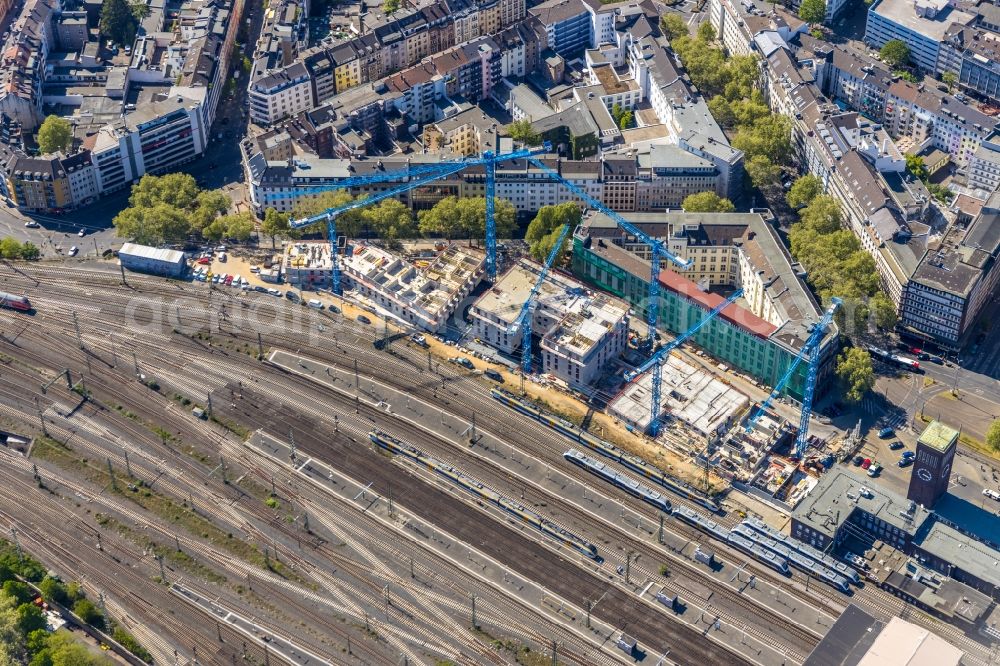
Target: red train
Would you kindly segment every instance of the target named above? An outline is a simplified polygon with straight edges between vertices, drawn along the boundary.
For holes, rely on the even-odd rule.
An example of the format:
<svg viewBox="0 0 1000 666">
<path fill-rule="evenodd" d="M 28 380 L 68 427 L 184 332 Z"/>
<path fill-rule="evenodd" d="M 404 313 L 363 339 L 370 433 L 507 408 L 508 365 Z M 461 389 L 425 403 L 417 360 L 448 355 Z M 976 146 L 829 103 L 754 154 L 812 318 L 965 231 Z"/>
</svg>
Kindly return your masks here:
<svg viewBox="0 0 1000 666">
<path fill-rule="evenodd" d="M 19 296 L 3 292 L 0 292 L 0 307 L 2 307 L 26 312 L 32 309 L 30 302 L 25 296 Z"/>
</svg>

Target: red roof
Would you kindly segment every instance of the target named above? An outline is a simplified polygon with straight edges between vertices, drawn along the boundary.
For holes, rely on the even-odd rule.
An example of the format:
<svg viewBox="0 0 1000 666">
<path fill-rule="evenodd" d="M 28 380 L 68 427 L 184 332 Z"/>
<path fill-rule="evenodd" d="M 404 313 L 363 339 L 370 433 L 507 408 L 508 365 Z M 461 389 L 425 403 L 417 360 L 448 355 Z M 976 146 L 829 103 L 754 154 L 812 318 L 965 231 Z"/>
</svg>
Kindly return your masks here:
<svg viewBox="0 0 1000 666">
<path fill-rule="evenodd" d="M 726 299 L 716 294 L 705 292 L 698 288 L 695 282 L 673 271 L 663 270 L 658 277 L 661 286 L 698 304 L 707 311 L 712 310 Z M 720 312 L 718 316 L 732 324 L 762 339 L 766 339 L 776 331 L 777 327 L 762 319 L 745 308 L 733 303 Z"/>
</svg>

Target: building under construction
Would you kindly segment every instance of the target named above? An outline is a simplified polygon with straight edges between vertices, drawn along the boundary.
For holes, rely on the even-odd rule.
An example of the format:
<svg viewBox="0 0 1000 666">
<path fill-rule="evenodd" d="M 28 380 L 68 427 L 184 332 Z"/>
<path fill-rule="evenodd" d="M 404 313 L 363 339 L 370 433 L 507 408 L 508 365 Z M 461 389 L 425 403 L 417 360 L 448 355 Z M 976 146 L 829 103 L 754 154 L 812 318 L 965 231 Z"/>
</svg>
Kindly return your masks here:
<svg viewBox="0 0 1000 666">
<path fill-rule="evenodd" d="M 478 250 L 451 244 L 424 267 L 417 266 L 382 248 L 362 243 L 348 245 L 341 267 L 345 286 L 354 290 L 380 308 L 409 323 L 434 333 L 444 330 L 455 311 L 479 284 L 485 273 L 485 254 Z"/>
<path fill-rule="evenodd" d="M 602 293 L 595 293 L 571 277 L 554 271 L 549 273 L 536 294 L 531 323 L 532 335 L 540 339 L 542 370 L 562 380 L 572 387 L 583 387 L 594 383 L 612 360 L 616 359 L 626 348 L 628 339 L 628 306 L 621 300 Z M 521 348 L 525 326 L 511 331 L 543 269 L 539 264 L 523 259 L 500 277 L 495 285 L 478 299 L 470 310 L 474 333 L 483 342 L 509 355 Z"/>
<path fill-rule="evenodd" d="M 303 242 L 287 243 L 282 258 L 282 272 L 287 283 L 305 289 L 312 289 L 329 286 L 332 279 L 332 263 L 329 242 Z"/>
<path fill-rule="evenodd" d="M 750 405 L 748 397 L 715 377 L 712 373 L 689 364 L 675 355 L 669 355 L 662 364 L 662 391 L 660 412 L 684 424 L 708 443 L 713 442 L 735 424 L 738 417 Z M 608 404 L 608 412 L 642 431 L 648 430 L 651 422 L 652 374 L 656 368 L 651 369 L 629 384 Z"/>
</svg>

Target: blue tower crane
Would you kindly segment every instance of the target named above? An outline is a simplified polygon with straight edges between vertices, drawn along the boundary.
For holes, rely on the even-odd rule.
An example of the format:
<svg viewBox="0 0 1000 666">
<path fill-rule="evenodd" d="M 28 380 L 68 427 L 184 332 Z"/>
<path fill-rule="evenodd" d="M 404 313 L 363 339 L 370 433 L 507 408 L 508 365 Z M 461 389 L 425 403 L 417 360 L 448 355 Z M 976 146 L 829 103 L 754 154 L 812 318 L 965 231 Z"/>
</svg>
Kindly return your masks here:
<svg viewBox="0 0 1000 666">
<path fill-rule="evenodd" d="M 471 166 L 493 164 L 495 169 L 495 162 L 512 159 L 521 159 L 552 149 L 547 141 L 541 149 L 526 149 L 498 155 L 488 152 L 482 157 L 438 163 L 406 170 L 398 170 L 348 178 L 323 187 L 299 189 L 288 196 L 296 196 L 304 193 L 321 192 L 407 178 L 408 182 L 386 190 L 306 218 L 290 221 L 290 228 L 297 229 L 326 220 L 331 250 L 331 280 L 334 293 L 341 293 L 335 218 L 339 214 L 390 198 L 442 178 L 459 172 Z M 487 230 L 493 228 L 493 239 L 487 232 L 487 267 L 493 266 L 491 277 L 495 280 L 496 264 L 495 225 L 492 218 L 493 203 L 492 197 L 487 196 Z M 414 178 L 414 172 L 420 176 Z"/>
<path fill-rule="evenodd" d="M 689 268 L 691 262 L 677 257 L 670 252 L 662 242 L 649 236 L 633 224 L 576 185 L 565 179 L 556 171 L 547 166 L 535 157 L 528 157 L 529 161 L 545 173 L 571 191 L 590 207 L 608 216 L 622 229 L 650 247 L 651 253 L 651 276 L 648 291 L 647 322 L 648 326 L 648 340 L 651 349 L 655 340 L 655 333 L 658 321 L 659 303 L 659 285 L 660 259 L 665 258 L 683 269 Z"/>
<path fill-rule="evenodd" d="M 569 225 L 563 225 L 563 229 L 548 255 L 540 274 L 518 314 L 507 330 L 508 335 L 514 334 L 523 326 L 522 345 L 522 375 L 530 374 L 532 361 L 531 356 L 532 319 L 535 305 L 534 301 L 540 288 L 544 281 L 567 236 L 570 229 Z"/>
<path fill-rule="evenodd" d="M 813 399 L 819 364 L 819 344 L 832 320 L 836 311 L 842 303 L 841 298 L 833 297 L 830 305 L 824 313 L 820 321 L 815 324 L 801 350 L 764 402 L 760 405 L 748 421 L 746 427 L 747 432 L 755 425 L 763 413 L 781 393 L 802 361 L 808 357 L 809 365 L 804 390 L 798 435 L 795 446 L 795 455 L 800 458 L 806 453 L 809 422 L 811 416 Z"/>
<path fill-rule="evenodd" d="M 659 349 L 648 359 L 635 369 L 624 374 L 624 379 L 629 383 L 655 365 L 655 369 L 652 378 L 650 431 L 654 437 L 658 434 L 660 426 L 659 422 L 661 401 L 663 363 L 670 353 L 699 331 L 705 325 L 742 295 L 743 290 L 739 289 L 714 308 L 696 324 L 670 342 Z"/>
</svg>

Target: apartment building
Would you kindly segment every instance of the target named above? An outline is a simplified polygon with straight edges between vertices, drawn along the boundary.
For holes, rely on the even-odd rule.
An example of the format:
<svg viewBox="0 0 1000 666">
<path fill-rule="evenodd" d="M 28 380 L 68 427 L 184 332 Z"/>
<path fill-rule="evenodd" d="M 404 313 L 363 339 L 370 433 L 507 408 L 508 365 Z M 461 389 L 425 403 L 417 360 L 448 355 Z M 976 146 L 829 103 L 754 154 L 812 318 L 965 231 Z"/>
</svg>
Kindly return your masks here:
<svg viewBox="0 0 1000 666">
<path fill-rule="evenodd" d="M 485 275 L 485 254 L 479 250 L 451 245 L 437 256 L 427 267 L 419 269 L 402 258 L 378 247 L 362 244 L 350 245 L 343 259 L 342 268 L 345 285 L 402 320 L 433 333 L 444 330 L 457 309 L 480 283 Z"/>
<path fill-rule="evenodd" d="M 58 3 L 54 0 L 27 0 L 10 26 L 9 34 L 3 45 L 2 59 L 0 63 L 0 113 L 16 121 L 25 130 L 34 130 L 42 122 L 42 85 L 44 81 L 47 56 L 55 39 L 53 22 Z"/>
<path fill-rule="evenodd" d="M 553 374 L 574 388 L 591 385 L 627 347 L 628 333 L 628 306 L 620 300 L 604 294 L 595 294 L 578 281 L 558 271 L 551 271 L 535 295 L 535 306 L 530 314 L 532 336 L 540 338 L 542 372 Z M 514 327 L 523 305 L 541 275 L 542 266 L 526 259 L 522 259 L 497 280 L 496 284 L 477 299 L 469 311 L 474 333 L 485 343 L 507 354 L 523 351 L 525 326 Z"/>
<path fill-rule="evenodd" d="M 946 0 L 877 0 L 868 7 L 864 41 L 877 50 L 891 40 L 902 40 L 910 48 L 910 60 L 926 73 L 936 72 L 941 46 L 949 29 L 953 24 L 970 25 L 975 21 L 975 15 L 959 8 Z"/>
<path fill-rule="evenodd" d="M 1000 146 L 992 143 L 983 143 L 973 155 L 968 167 L 968 186 L 973 189 L 981 189 L 988 193 L 995 192 L 1000 185 Z"/>
<path fill-rule="evenodd" d="M 12 157 L 5 170 L 8 175 L 6 187 L 14 204 L 23 210 L 53 212 L 72 207 L 73 203 L 69 180 L 61 159 L 57 155 L 33 158 L 21 154 Z"/>
<path fill-rule="evenodd" d="M 312 81 L 306 66 L 301 62 L 295 62 L 287 67 L 253 80 L 248 89 L 249 108 L 250 118 L 258 124 L 269 125 L 315 106 Z"/>
<path fill-rule="evenodd" d="M 547 0 L 527 10 L 529 14 L 538 18 L 544 28 L 547 39 L 547 46 L 558 55 L 568 59 L 581 55 L 585 49 L 595 47 L 591 8 L 582 0 Z"/>
</svg>

